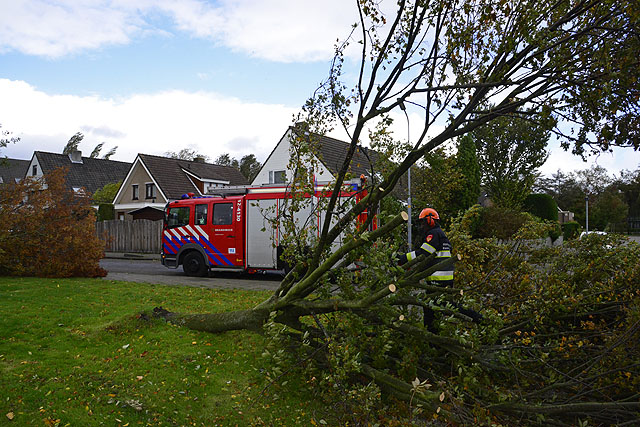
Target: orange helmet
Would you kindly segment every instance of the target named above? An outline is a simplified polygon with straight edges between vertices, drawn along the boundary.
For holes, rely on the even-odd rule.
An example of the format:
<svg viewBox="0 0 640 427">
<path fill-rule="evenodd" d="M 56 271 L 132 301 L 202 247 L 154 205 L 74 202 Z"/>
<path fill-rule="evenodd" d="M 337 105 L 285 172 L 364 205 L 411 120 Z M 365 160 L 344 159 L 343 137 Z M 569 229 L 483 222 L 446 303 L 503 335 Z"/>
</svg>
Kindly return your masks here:
<svg viewBox="0 0 640 427">
<path fill-rule="evenodd" d="M 435 224 L 435 220 L 439 220 L 439 216 L 436 210 L 432 208 L 425 208 L 420 212 L 419 217 L 420 220 L 425 220 L 427 224 L 432 228 Z"/>
</svg>

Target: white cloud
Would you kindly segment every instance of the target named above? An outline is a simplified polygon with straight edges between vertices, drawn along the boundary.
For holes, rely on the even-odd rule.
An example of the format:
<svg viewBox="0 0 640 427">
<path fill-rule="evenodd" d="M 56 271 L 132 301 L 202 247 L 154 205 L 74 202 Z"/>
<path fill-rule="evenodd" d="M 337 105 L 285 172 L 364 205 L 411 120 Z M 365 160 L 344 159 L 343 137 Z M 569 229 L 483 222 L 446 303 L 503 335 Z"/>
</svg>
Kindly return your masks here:
<svg viewBox="0 0 640 427">
<path fill-rule="evenodd" d="M 49 95 L 23 82 L 0 79 L 0 114 L 3 128 L 22 138 L 20 142 L 3 149 L 2 154 L 12 158 L 29 159 L 35 150 L 61 152 L 68 139 L 79 130 L 86 135 L 79 148 L 87 154 L 100 142 L 106 142 L 103 153 L 117 145 L 118 149 L 114 160 L 133 161 L 137 153 L 162 155 L 168 151 L 178 151 L 186 146 L 212 158 L 226 152 L 237 158 L 247 154 L 255 154 L 260 161 L 266 158 L 290 124 L 294 109 L 285 106 L 254 103 L 247 103 L 235 98 L 226 98 L 213 93 L 173 91 L 150 94 L 139 94 L 121 99 L 110 99 L 61 95 Z"/>
<path fill-rule="evenodd" d="M 579 156 L 573 155 L 570 151 L 566 151 L 561 148 L 558 143 L 553 142 L 549 144 L 548 149 L 551 153 L 548 159 L 540 169 L 541 173 L 544 175 L 550 176 L 560 170 L 567 172 L 571 171 L 587 169 L 594 165 L 598 165 L 606 168 L 610 175 L 614 174 L 619 175 L 621 170 L 636 170 L 640 168 L 640 157 L 637 152 L 630 148 L 614 148 L 612 152 L 589 155 L 585 162 Z"/>
<path fill-rule="evenodd" d="M 133 2 L 129 0 L 14 0 L 0 2 L 0 51 L 16 50 L 31 55 L 57 57 L 111 45 L 129 43 L 133 38 L 153 32 L 166 34 L 176 29 L 194 37 L 203 38 L 250 56 L 281 62 L 322 60 L 331 57 L 336 37 L 345 37 L 350 24 L 356 20 L 355 4 L 341 0 L 327 0 L 323 2 L 312 0 L 223 0 L 216 6 L 202 0 L 140 0 Z M 175 25 L 174 29 L 156 27 L 158 15 L 170 18 Z"/>
<path fill-rule="evenodd" d="M 194 0 L 187 0 L 178 2 L 168 1 L 159 7 L 172 12 L 179 29 L 190 32 L 199 37 L 212 39 L 234 50 L 265 59 L 284 62 L 322 60 L 331 57 L 336 37 L 345 37 L 350 24 L 354 22 L 357 16 L 354 3 L 341 0 L 328 0 L 320 2 L 313 0 L 241 0 L 237 1 L 223 0 L 221 6 L 214 8 Z"/>
<path fill-rule="evenodd" d="M 105 1 L 95 0 L 75 1 L 71 0 L 52 2 L 41 0 L 14 0 L 12 1 L 3 1 L 0 6 L 0 50 L 17 50 L 26 54 L 39 56 L 56 57 L 79 51 L 98 48 L 104 45 L 121 44 L 129 42 L 131 36 L 143 28 L 144 24 L 138 17 L 124 9 L 110 7 Z"/>
</svg>

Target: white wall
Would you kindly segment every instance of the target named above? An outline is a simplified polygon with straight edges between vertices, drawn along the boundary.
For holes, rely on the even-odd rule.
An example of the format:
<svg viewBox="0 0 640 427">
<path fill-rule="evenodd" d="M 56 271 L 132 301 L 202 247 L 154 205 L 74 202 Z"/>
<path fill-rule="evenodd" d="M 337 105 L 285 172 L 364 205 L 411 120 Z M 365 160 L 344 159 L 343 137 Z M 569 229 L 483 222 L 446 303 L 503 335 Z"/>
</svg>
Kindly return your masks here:
<svg viewBox="0 0 640 427">
<path fill-rule="evenodd" d="M 35 165 L 37 165 L 37 172 L 36 177 L 40 177 L 44 175 L 43 174 L 42 168 L 39 163 L 37 158 L 34 154 L 30 163 L 26 173 L 26 176 L 34 176 L 32 173 L 34 164 Z"/>
<path fill-rule="evenodd" d="M 265 163 L 261 170 L 251 183 L 253 185 L 260 185 L 269 184 L 269 172 L 272 171 L 286 170 L 287 181 L 290 182 L 293 177 L 293 172 L 287 169 L 290 157 L 290 140 L 292 132 L 290 128 L 279 142 Z M 320 162 L 319 168 L 315 173 L 317 182 L 325 182 L 333 180 L 333 176 L 327 168 Z"/>
</svg>

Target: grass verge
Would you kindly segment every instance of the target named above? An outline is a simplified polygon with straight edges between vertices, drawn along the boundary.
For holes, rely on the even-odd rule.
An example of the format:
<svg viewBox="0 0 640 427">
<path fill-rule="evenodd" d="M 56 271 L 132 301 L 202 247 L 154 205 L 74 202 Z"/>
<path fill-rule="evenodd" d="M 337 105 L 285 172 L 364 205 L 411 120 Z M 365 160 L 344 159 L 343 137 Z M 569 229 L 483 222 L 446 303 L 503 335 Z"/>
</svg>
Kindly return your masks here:
<svg viewBox="0 0 640 427">
<path fill-rule="evenodd" d="M 142 284 L 92 279 L 5 278 L 0 279 L 0 425 L 118 425 L 123 426 L 146 425 L 206 425 L 313 425 L 319 420 L 313 416 L 323 411 L 302 385 L 290 381 L 286 391 L 276 385 L 268 386 L 261 373 L 263 337 L 242 330 L 213 335 L 176 327 L 157 320 L 146 320 L 135 314 L 159 306 L 183 312 L 213 312 L 251 307 L 268 296 L 266 292 L 217 290 Z"/>
</svg>

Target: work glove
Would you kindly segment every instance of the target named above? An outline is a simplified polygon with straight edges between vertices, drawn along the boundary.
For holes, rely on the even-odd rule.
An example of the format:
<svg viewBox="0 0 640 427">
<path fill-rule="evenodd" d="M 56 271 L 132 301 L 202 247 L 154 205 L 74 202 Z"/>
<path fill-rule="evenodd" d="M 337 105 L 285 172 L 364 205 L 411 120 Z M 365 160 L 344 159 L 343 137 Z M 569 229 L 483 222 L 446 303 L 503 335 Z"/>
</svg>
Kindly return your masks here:
<svg viewBox="0 0 640 427">
<path fill-rule="evenodd" d="M 408 262 L 406 254 L 396 254 L 396 258 L 397 264 L 401 266 L 407 263 Z"/>
</svg>

